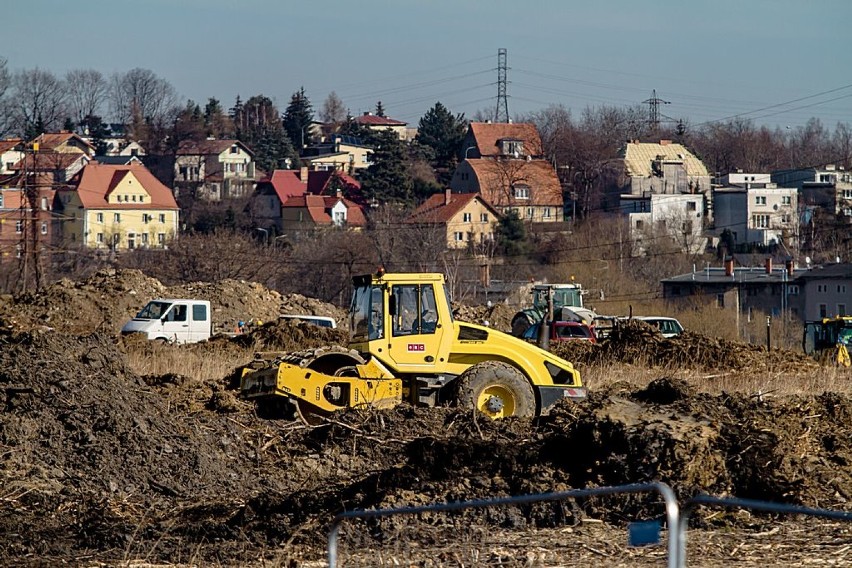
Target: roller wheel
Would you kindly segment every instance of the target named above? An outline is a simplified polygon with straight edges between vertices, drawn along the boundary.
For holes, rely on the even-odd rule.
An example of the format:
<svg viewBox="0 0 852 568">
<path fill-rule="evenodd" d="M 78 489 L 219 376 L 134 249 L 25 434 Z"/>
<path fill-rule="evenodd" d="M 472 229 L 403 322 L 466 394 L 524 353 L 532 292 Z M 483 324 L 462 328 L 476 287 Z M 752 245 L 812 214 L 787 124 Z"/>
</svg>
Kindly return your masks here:
<svg viewBox="0 0 852 568">
<path fill-rule="evenodd" d="M 473 366 L 463 373 L 458 379 L 456 402 L 459 406 L 471 407 L 494 419 L 512 416 L 530 417 L 535 415 L 536 405 L 535 397 L 531 384 L 517 369 L 506 363 L 495 361 L 486 361 Z"/>
</svg>

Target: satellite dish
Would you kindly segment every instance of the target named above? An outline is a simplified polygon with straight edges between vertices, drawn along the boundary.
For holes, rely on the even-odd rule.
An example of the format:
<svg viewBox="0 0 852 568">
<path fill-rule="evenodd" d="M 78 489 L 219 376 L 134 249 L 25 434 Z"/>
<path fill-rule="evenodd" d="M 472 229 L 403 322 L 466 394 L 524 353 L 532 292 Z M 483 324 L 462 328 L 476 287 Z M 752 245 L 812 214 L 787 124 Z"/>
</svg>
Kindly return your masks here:
<svg viewBox="0 0 852 568">
<path fill-rule="evenodd" d="M 808 255 L 807 257 L 806 255 L 805 260 L 806 265 L 810 265 L 811 261 L 811 259 Z"/>
</svg>

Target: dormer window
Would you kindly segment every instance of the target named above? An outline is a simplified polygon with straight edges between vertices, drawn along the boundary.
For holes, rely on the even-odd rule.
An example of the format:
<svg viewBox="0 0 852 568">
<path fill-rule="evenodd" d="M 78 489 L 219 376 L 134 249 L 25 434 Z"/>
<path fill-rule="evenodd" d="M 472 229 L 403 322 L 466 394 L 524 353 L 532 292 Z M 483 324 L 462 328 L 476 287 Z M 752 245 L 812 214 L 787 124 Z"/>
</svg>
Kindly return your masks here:
<svg viewBox="0 0 852 568">
<path fill-rule="evenodd" d="M 515 199 L 524 200 L 529 199 L 530 195 L 530 190 L 529 186 L 523 185 L 514 185 L 512 189 L 513 189 L 513 196 Z"/>
<path fill-rule="evenodd" d="M 501 139 L 499 142 L 501 149 L 501 154 L 505 156 L 518 158 L 524 156 L 523 141 L 515 139 Z"/>
<path fill-rule="evenodd" d="M 235 144 L 230 147 L 230 153 L 233 154 L 237 154 L 239 153 L 239 149 L 237 145 Z"/>
</svg>

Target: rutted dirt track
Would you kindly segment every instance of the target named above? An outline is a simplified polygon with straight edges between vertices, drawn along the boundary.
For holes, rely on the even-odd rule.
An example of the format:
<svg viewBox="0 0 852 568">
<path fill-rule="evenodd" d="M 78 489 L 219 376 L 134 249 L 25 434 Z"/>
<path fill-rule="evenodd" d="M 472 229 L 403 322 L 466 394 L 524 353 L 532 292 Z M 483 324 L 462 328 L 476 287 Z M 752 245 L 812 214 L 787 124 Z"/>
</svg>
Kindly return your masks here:
<svg viewBox="0 0 852 568">
<path fill-rule="evenodd" d="M 592 393 L 583 404 L 563 404 L 541 420 L 487 421 L 460 410 L 401 407 L 390 411 L 342 413 L 316 428 L 258 418 L 251 406 L 236 399 L 230 376 L 193 379 L 175 374 L 139 377 L 128 367 L 128 352 L 164 357 L 192 351 L 243 350 L 248 361 L 254 349 L 291 349 L 341 341 L 340 335 L 301 324 L 266 324 L 249 336 L 192 346 L 158 346 L 116 339 L 114 326 L 100 326 L 103 307 L 86 313 L 86 295 L 100 297 L 126 285 L 121 274 L 101 276 L 103 283 L 65 284 L 39 298 L 21 298 L 0 308 L 0 465 L 0 558 L 11 565 L 112 565 L 137 561 L 215 565 L 309 565 L 323 557 L 329 520 L 343 509 L 404 506 L 650 481 L 668 482 L 682 498 L 698 492 L 852 510 L 852 398 L 829 392 L 770 399 L 745 394 L 699 393 L 675 374 L 678 367 L 754 366 L 756 374 L 770 353 L 704 342 L 707 356 L 693 355 L 694 336 L 679 343 L 654 339 L 638 358 L 669 368 L 641 389 L 618 383 Z M 497 557 L 459 558 L 459 547 L 432 539 L 438 565 L 604 565 L 663 565 L 665 550 L 625 551 L 623 521 L 660 516 L 658 502 L 627 497 L 464 517 L 468 529 L 513 529 L 514 540 L 490 544 Z M 699 516 L 689 541 L 691 565 L 779 565 L 803 560 L 840 564 L 850 561 L 850 527 L 838 524 L 792 523 L 729 513 Z M 629 359 L 637 341 L 626 336 L 594 349 L 595 356 Z M 779 357 L 805 376 L 823 371 L 795 354 L 772 352 L 777 370 Z M 271 319 L 285 300 L 261 288 L 253 298 L 241 290 L 246 302 L 271 297 L 270 313 L 244 316 Z M 405 534 L 403 526 L 374 525 L 372 536 L 383 543 Z M 420 536 L 447 528 L 434 518 L 418 524 Z M 137 293 L 127 304 L 127 316 L 150 296 L 179 294 Z M 746 533 L 746 542 L 726 541 L 732 532 Z M 84 320 L 76 329 L 64 328 L 57 322 Z M 801 533 L 803 526 L 816 526 L 814 534 Z M 742 353 L 727 363 L 732 349 Z"/>
</svg>

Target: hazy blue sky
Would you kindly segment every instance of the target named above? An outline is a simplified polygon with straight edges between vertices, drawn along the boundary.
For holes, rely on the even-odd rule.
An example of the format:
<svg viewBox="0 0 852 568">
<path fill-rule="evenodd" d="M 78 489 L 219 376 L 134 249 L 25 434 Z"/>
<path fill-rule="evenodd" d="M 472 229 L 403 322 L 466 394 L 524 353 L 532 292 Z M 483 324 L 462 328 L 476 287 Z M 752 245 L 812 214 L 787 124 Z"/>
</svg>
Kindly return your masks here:
<svg viewBox="0 0 852 568">
<path fill-rule="evenodd" d="M 742 114 L 763 124 L 795 127 L 816 116 L 831 130 L 838 121 L 852 122 L 852 65 L 852 0 L 531 0 L 526 2 L 497 0 L 321 0 L 305 1 L 277 0 L 26 0 L 5 5 L 3 54 L 12 70 L 40 67 L 61 75 L 71 69 L 96 69 L 108 75 L 138 67 L 149 69 L 173 84 L 182 98 L 203 103 L 215 96 L 229 109 L 238 93 L 244 100 L 257 93 L 271 97 L 283 112 L 293 92 L 303 85 L 316 111 L 331 91 L 335 91 L 354 115 L 372 109 L 380 99 L 388 116 L 414 124 L 437 101 L 468 116 L 496 105 L 497 48 L 508 49 L 508 107 L 511 116 L 561 103 L 577 115 L 585 106 L 638 104 L 650 97 L 653 88 L 668 104 L 660 109 L 668 117 L 689 119 L 692 125 Z"/>
</svg>

